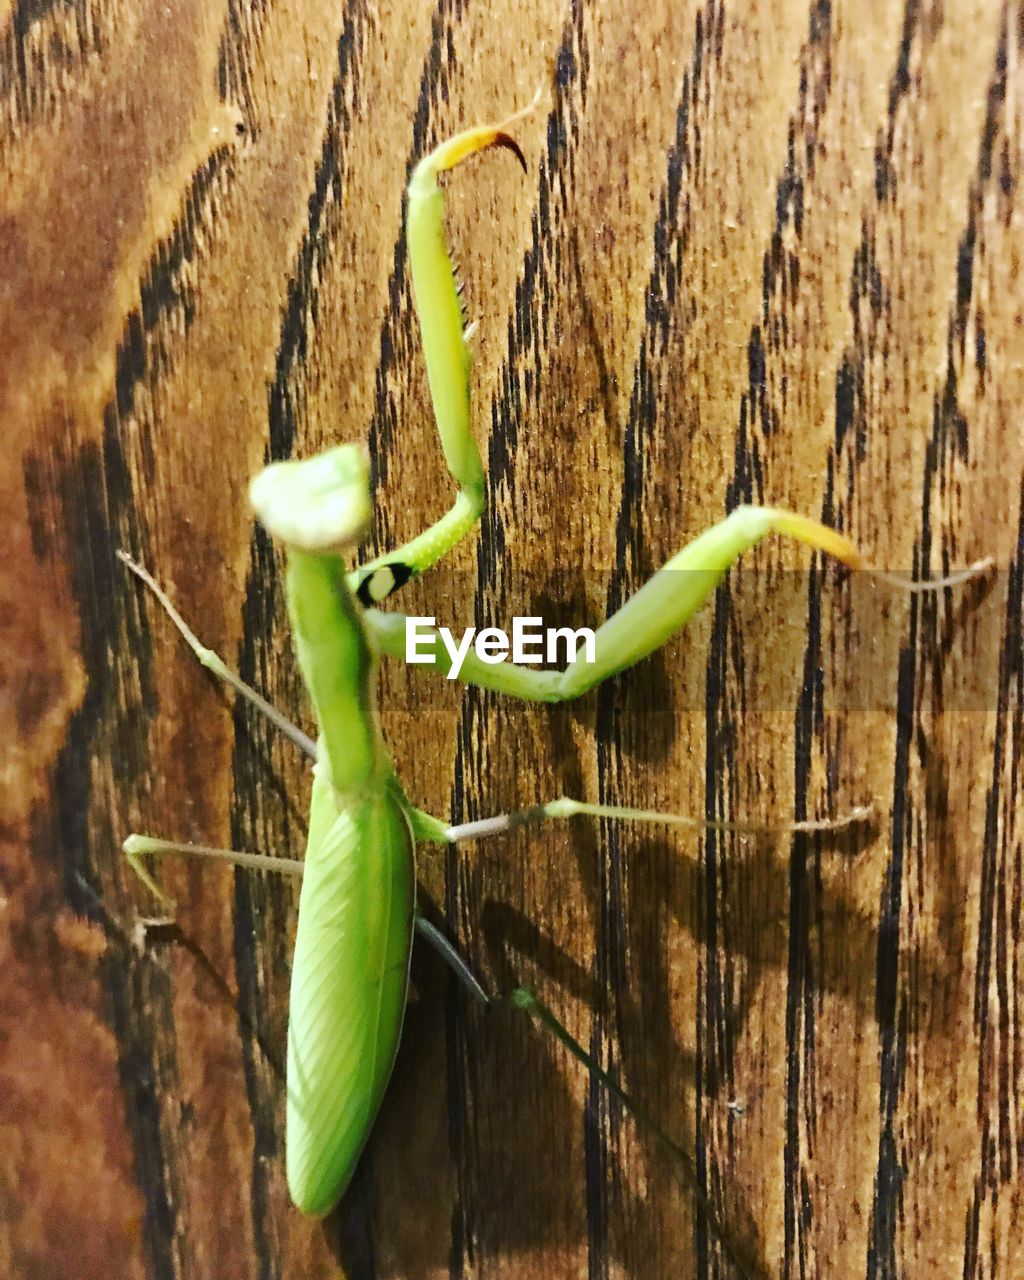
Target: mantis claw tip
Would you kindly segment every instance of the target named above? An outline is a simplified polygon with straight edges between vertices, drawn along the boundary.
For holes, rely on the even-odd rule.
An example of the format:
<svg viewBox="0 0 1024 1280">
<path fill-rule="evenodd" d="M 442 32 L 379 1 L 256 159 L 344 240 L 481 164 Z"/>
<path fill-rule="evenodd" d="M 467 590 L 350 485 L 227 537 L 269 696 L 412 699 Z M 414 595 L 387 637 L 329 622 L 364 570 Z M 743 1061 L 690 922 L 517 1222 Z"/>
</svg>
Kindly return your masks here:
<svg viewBox="0 0 1024 1280">
<path fill-rule="evenodd" d="M 528 166 L 524 155 L 517 141 L 509 134 L 503 131 L 500 131 L 495 134 L 492 145 L 505 148 L 513 152 L 522 167 L 524 174 L 528 172 Z"/>
</svg>

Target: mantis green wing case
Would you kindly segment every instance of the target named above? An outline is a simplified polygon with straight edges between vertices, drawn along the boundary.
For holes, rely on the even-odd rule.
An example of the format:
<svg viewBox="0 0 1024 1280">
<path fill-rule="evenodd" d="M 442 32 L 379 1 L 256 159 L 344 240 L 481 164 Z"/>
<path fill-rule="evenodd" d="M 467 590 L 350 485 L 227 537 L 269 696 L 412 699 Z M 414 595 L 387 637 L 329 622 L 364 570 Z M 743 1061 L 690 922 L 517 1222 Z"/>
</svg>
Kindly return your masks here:
<svg viewBox="0 0 1024 1280">
<path fill-rule="evenodd" d="M 375 1118 L 391 1073 L 403 1025 L 413 930 L 415 883 L 413 843 L 406 815 L 390 793 L 381 792 L 338 812 L 327 782 L 319 775 L 314 782 L 310 837 L 300 897 L 299 922 L 292 971 L 287 1057 L 286 1164 L 289 1193 L 304 1213 L 322 1215 L 331 1210 L 348 1185 Z"/>
</svg>

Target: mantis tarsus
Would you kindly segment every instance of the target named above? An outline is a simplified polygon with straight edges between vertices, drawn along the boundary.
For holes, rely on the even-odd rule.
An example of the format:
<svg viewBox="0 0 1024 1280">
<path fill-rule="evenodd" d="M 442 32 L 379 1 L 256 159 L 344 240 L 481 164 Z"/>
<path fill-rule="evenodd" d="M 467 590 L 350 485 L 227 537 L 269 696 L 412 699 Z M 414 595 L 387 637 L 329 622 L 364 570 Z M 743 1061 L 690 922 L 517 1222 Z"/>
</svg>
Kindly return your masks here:
<svg viewBox="0 0 1024 1280">
<path fill-rule="evenodd" d="M 486 1003 L 490 999 L 451 946 L 416 913 L 414 843 L 480 838 L 518 825 L 579 814 L 703 827 L 709 823 L 674 815 L 560 799 L 492 819 L 455 826 L 418 809 L 405 795 L 377 725 L 374 679 L 380 654 L 404 655 L 404 617 L 375 608 L 409 579 L 432 566 L 473 529 L 483 510 L 486 478 L 470 425 L 469 354 L 458 288 L 444 238 L 444 204 L 438 176 L 472 154 L 501 145 L 525 161 L 505 123 L 466 130 L 440 145 L 416 167 L 409 186 L 406 230 L 414 291 L 434 412 L 447 465 L 459 489 L 451 510 L 408 544 L 349 573 L 341 557 L 364 536 L 371 514 L 368 459 L 357 445 L 341 445 L 308 460 L 272 463 L 255 478 L 249 491 L 258 519 L 288 549 L 287 598 L 297 654 L 320 729 L 316 744 L 283 718 L 197 639 L 148 571 L 121 552 L 121 557 L 155 594 L 202 663 L 253 703 L 315 761 L 305 862 L 199 847 L 133 834 L 123 844 L 131 864 L 155 895 L 164 897 L 141 860 L 149 855 L 183 853 L 303 876 L 292 978 L 287 1064 L 287 1178 L 293 1200 L 306 1214 L 323 1215 L 336 1204 L 349 1182 L 387 1086 L 401 1033 L 414 928 L 441 950 L 469 991 Z M 848 538 L 801 515 L 775 508 L 742 506 L 679 552 L 597 631 L 595 660 L 552 671 L 486 664 L 469 653 L 458 678 L 529 701 L 572 699 L 652 653 L 685 623 L 711 594 L 735 559 L 771 531 L 787 535 L 856 567 L 862 559 Z M 646 1124 L 647 1119 L 534 995 L 520 988 L 511 1003 L 537 1017 Z M 864 817 L 862 808 L 837 821 L 780 824 L 778 830 L 822 829 Z M 429 658 L 432 669 L 447 673 L 450 660 L 435 634 Z M 701 1197 L 717 1235 L 729 1246 Z M 670 1144 L 688 1167 L 686 1152 Z"/>
</svg>

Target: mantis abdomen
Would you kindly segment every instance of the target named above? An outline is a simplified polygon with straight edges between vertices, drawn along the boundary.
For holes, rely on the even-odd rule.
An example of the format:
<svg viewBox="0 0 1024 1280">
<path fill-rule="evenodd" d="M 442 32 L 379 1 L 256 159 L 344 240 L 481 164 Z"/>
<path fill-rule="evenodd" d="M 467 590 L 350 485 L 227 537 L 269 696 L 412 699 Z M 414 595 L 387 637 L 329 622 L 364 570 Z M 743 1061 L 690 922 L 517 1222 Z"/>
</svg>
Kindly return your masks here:
<svg viewBox="0 0 1024 1280">
<path fill-rule="evenodd" d="M 413 846 L 407 819 L 396 800 L 383 789 L 339 811 L 327 782 L 316 779 L 292 976 L 287 1069 L 287 1178 L 293 1200 L 306 1214 L 321 1215 L 331 1210 L 347 1186 L 387 1086 L 400 1036 L 406 1000 L 414 902 Z"/>
</svg>

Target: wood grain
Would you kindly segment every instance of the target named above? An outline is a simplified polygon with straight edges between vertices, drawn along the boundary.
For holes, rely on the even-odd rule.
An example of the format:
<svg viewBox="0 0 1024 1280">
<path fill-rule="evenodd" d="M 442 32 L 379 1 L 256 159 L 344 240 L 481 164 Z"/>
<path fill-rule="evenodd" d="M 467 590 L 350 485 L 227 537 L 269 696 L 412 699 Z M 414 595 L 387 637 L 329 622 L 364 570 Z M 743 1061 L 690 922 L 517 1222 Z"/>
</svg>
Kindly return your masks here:
<svg viewBox="0 0 1024 1280">
<path fill-rule="evenodd" d="M 153 909 L 118 854 L 130 829 L 280 853 L 301 850 L 308 781 L 302 760 L 207 680 L 113 558 L 125 546 L 151 564 L 203 636 L 290 714 L 309 723 L 284 624 L 278 558 L 249 520 L 244 486 L 265 458 L 307 453 L 340 438 L 369 442 L 377 487 L 376 550 L 409 536 L 448 505 L 450 489 L 432 427 L 402 241 L 402 192 L 412 165 L 441 136 L 544 95 L 520 130 L 530 177 L 494 156 L 451 183 L 449 227 L 479 329 L 473 389 L 491 496 L 479 537 L 403 600 L 467 625 L 535 612 L 551 623 L 598 621 L 687 539 L 742 500 L 789 505 L 850 531 L 877 566 L 933 573 L 991 554 L 997 570 L 968 588 L 911 597 L 775 542 L 747 558 L 705 612 L 658 656 L 569 708 L 525 708 L 391 665 L 383 680 L 384 725 L 408 793 L 429 810 L 464 820 L 560 794 L 767 822 L 875 806 L 872 822 L 840 836 L 680 837 L 583 821 L 421 857 L 422 902 L 495 989 L 529 982 L 695 1159 L 700 1181 L 754 1274 L 776 1277 L 1024 1277 L 1024 822 L 1020 796 L 1024 690 L 1024 210 L 1024 7 L 996 0 L 685 3 L 374 3 L 4 0 L 0 5 L 0 360 L 4 793 L 0 895 L 0 1273 L 14 1277 L 590 1277 L 735 1275 L 674 1163 L 529 1021 L 470 1009 L 435 956 L 416 952 L 406 1033 L 387 1101 L 350 1194 L 325 1225 L 302 1220 L 283 1188 L 283 1052 L 295 891 L 274 879 L 168 865 L 178 922 L 140 938 L 137 921 Z"/>
</svg>

